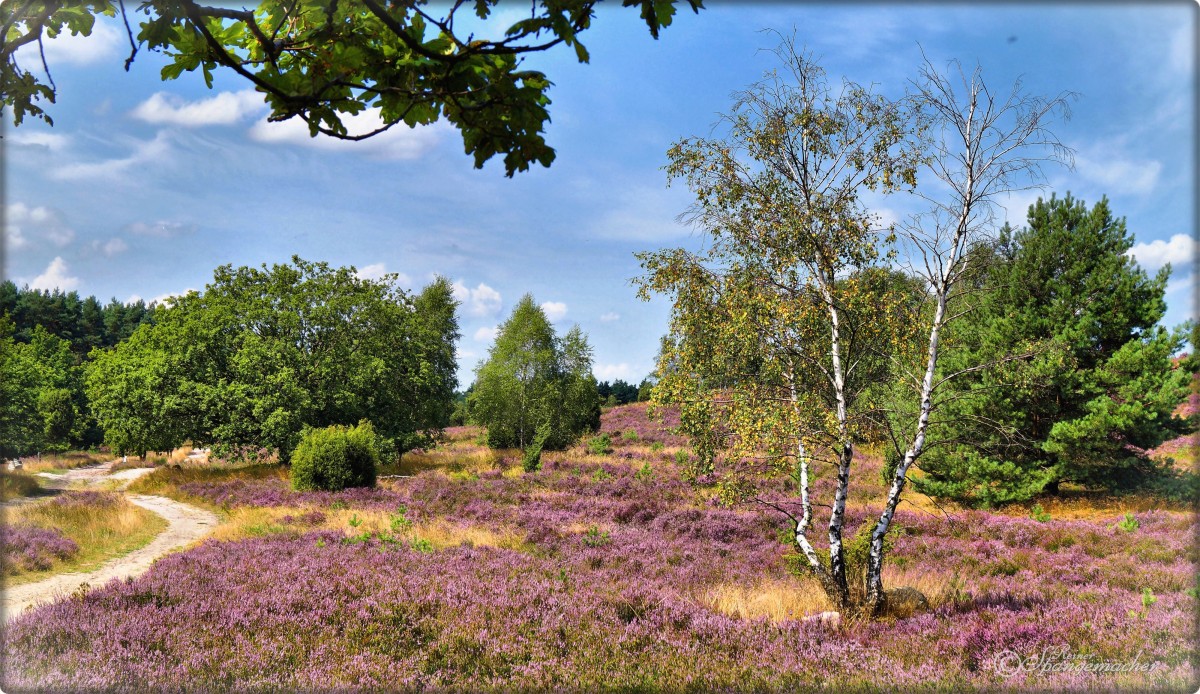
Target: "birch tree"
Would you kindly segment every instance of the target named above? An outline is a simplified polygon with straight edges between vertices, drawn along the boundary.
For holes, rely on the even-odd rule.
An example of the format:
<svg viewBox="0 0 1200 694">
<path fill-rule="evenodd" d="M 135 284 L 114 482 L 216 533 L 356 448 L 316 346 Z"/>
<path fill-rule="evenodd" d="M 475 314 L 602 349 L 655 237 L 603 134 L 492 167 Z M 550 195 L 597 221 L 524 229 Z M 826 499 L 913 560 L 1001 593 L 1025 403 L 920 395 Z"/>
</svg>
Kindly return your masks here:
<svg viewBox="0 0 1200 694">
<path fill-rule="evenodd" d="M 1066 101 L 1025 98 L 1018 84 L 1006 100 L 994 100 L 977 73 L 963 77 L 966 94 L 957 94 L 951 81 L 927 65 L 910 94 L 892 101 L 850 82 L 832 86 L 819 66 L 786 39 L 777 51 L 785 66 L 736 96 L 732 112 L 720 121 L 725 137 L 680 140 L 669 152 L 670 180 L 683 179 L 697 198 L 686 218 L 704 233 L 709 247 L 698 253 L 677 249 L 642 254 L 641 297 L 663 292 L 673 300 L 671 334 L 663 346 L 654 401 L 681 405 L 681 427 L 694 438 L 697 473 L 717 472 L 725 498 L 763 503 L 788 516 L 797 552 L 839 610 L 877 614 L 886 607 L 881 575 L 887 535 L 910 468 L 923 452 L 939 386 L 955 374 L 938 374 L 939 340 L 968 267 L 968 248 L 991 229 L 991 207 L 997 197 L 1037 180 L 1041 161 L 1067 153 L 1046 127 Z M 883 510 L 847 538 L 846 508 L 854 467 L 854 442 L 890 437 L 898 451 Z M 901 225 L 884 227 L 864 199 L 867 192 L 910 192 L 931 205 L 930 212 Z M 831 496 L 818 498 L 813 481 L 828 470 L 835 478 Z M 827 507 L 827 551 L 809 536 Z M 763 477 L 790 474 L 795 493 L 782 494 Z M 909 273 L 888 269 L 885 263 L 908 259 Z"/>
<path fill-rule="evenodd" d="M 678 249 L 638 255 L 647 274 L 639 280 L 642 298 L 659 291 L 673 298 L 672 339 L 664 342 L 654 400 L 681 404 L 681 426 L 693 437 L 703 473 L 722 463 L 722 494 L 735 499 L 753 498 L 789 515 L 796 546 L 834 604 L 844 610 L 862 602 L 861 581 L 850 580 L 843 537 L 855 441 L 869 434 L 878 421 L 872 399 L 890 364 L 877 356 L 912 323 L 904 318 L 899 294 L 879 290 L 881 271 L 872 268 L 888 235 L 860 198 L 863 190 L 891 191 L 914 185 L 919 152 L 912 144 L 921 122 L 904 102 L 890 101 L 855 83 L 830 84 L 821 68 L 786 39 L 777 51 L 784 66 L 737 95 L 732 111 L 718 124 L 728 132 L 724 138 L 683 139 L 669 150 L 668 176 L 685 181 L 697 197 L 688 217 L 709 238 L 709 250 L 697 254 Z M 792 473 L 800 498 L 782 499 L 759 495 L 756 483 L 764 475 Z M 810 487 L 814 466 L 833 471 L 837 482 L 831 499 L 814 500 Z M 829 507 L 826 553 L 811 542 L 817 504 Z"/>
<path fill-rule="evenodd" d="M 930 119 L 922 174 L 925 184 L 913 191 L 929 207 L 898 226 L 897 242 L 913 273 L 928 284 L 932 309 L 920 331 L 925 335 L 924 357 L 898 369 L 910 395 L 910 417 L 892 417 L 892 439 L 898 459 L 882 510 L 871 533 L 866 580 L 867 610 L 878 611 L 885 600 L 882 578 L 885 539 L 904 490 L 908 472 L 928 447 L 931 417 L 937 412 L 941 391 L 958 376 L 991 367 L 989 363 L 969 365 L 948 374 L 938 369 L 943 331 L 948 323 L 964 314 L 957 306 L 965 294 L 961 289 L 973 269 L 971 247 L 994 236 L 996 205 L 1012 192 L 1043 187 L 1043 166 L 1049 163 L 1071 163 L 1071 151 L 1050 130 L 1059 119 L 1069 117 L 1068 91 L 1048 99 L 1025 93 L 1019 80 L 1008 93 L 995 93 L 986 85 L 979 67 L 968 74 L 955 62 L 943 73 L 926 60 L 911 97 L 915 106 Z M 1016 358 L 1021 355 L 1005 355 L 1000 360 Z"/>
</svg>

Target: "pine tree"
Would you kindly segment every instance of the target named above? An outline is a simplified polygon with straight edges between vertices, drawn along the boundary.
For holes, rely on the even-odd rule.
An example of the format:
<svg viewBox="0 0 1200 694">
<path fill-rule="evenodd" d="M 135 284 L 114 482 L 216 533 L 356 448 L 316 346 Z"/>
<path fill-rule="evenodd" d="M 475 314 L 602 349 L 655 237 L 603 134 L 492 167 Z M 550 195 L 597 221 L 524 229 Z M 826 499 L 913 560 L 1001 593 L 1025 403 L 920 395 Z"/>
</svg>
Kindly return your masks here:
<svg viewBox="0 0 1200 694">
<path fill-rule="evenodd" d="M 1163 297 L 1170 267 L 1151 277 L 1126 253 L 1134 242 L 1123 220 L 1113 217 L 1105 198 L 1091 208 L 1069 196 L 1039 201 L 1030 208 L 1027 228 L 1014 233 L 1006 227 L 995 246 L 977 250 L 977 261 L 987 269 L 984 290 L 972 314 L 950 335 L 943 369 L 947 374 L 970 365 L 992 364 L 955 382 L 955 393 L 939 416 L 948 445 L 930 451 L 920 465 L 925 475 L 916 482 L 921 491 L 978 505 L 992 505 L 1057 492 L 1063 482 L 1108 489 L 1128 488 L 1145 481 L 1156 467 L 1144 452 L 1178 431 L 1170 412 L 1183 399 L 1185 374 L 1172 368 L 1170 357 L 1182 344 L 1182 335 L 1156 325 L 1166 309 Z"/>
</svg>

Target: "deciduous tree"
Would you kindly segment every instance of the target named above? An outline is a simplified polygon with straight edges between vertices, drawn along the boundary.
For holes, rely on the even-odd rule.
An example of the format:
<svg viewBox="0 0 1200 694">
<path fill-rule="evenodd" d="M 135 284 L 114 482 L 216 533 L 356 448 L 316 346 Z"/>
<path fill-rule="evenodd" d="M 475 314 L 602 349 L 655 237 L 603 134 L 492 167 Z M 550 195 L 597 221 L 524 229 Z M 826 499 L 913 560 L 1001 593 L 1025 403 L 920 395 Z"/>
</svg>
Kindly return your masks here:
<svg viewBox="0 0 1200 694">
<path fill-rule="evenodd" d="M 548 166 L 555 156 L 541 134 L 549 117 L 548 76 L 523 64 L 525 57 L 561 44 L 573 48 L 580 63 L 589 60 L 580 38 L 593 21 L 597 0 L 539 0 L 528 4 L 529 14 L 505 28 L 500 39 L 477 35 L 469 26 L 490 17 L 499 0 L 457 0 L 440 7 L 425 0 L 264 0 L 251 9 L 204 5 L 192 0 L 146 0 L 137 9 L 147 16 L 139 23 L 136 38 L 124 3 L 107 0 L 7 1 L 0 8 L 0 92 L 17 125 L 27 116 L 52 121 L 39 102 L 55 100 L 57 92 L 41 52 L 40 76 L 17 63 L 17 49 L 66 33 L 90 35 L 97 17 L 120 15 L 127 27 L 132 51 L 124 64 L 128 71 L 140 46 L 165 52 L 173 61 L 161 70 L 164 81 L 198 69 L 211 89 L 214 72 L 227 71 L 242 77 L 259 92 L 271 109 L 270 120 L 304 119 L 311 133 L 346 139 L 364 139 L 401 124 L 411 127 L 444 118 L 461 132 L 466 153 L 473 155 L 476 167 L 502 153 L 507 176 L 537 163 Z M 622 6 L 638 8 L 653 38 L 671 23 L 677 8 L 675 0 L 622 0 Z M 376 108 L 380 126 L 369 132 L 349 132 L 343 119 Z M 683 0 L 695 12 L 702 8 L 701 0 Z"/>
<path fill-rule="evenodd" d="M 489 445 L 496 448 L 513 447 L 525 448 L 540 438 L 540 447 L 551 450 L 564 448 L 582 433 L 599 427 L 600 407 L 596 381 L 591 372 L 592 352 L 581 330 L 575 326 L 560 340 L 540 307 L 528 293 L 517 304 L 508 320 L 501 325 L 488 357 L 476 370 L 476 380 L 469 398 L 471 415 L 474 421 L 487 427 Z"/>
</svg>

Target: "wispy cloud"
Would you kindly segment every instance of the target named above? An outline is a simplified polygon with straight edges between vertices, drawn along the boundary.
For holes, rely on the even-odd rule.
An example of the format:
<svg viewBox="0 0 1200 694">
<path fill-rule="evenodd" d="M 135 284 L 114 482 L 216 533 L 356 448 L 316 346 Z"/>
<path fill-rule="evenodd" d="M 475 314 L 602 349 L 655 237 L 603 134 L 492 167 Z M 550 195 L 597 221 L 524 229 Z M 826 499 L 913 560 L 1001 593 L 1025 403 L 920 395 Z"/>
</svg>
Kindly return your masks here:
<svg viewBox="0 0 1200 694">
<path fill-rule="evenodd" d="M 55 153 L 66 149 L 70 142 L 69 136 L 58 133 L 53 133 L 40 130 L 22 130 L 4 136 L 10 144 L 22 147 L 41 148 Z"/>
<path fill-rule="evenodd" d="M 484 317 L 496 315 L 500 311 L 502 300 L 500 293 L 482 282 L 475 289 L 470 289 L 460 281 L 452 284 L 453 296 L 462 304 L 469 315 Z"/>
<path fill-rule="evenodd" d="M 612 322 L 616 321 L 620 319 L 620 315 L 615 312 L 608 312 L 602 315 L 598 318 L 602 322 Z"/>
<path fill-rule="evenodd" d="M 135 108 L 131 113 L 137 119 L 154 124 L 169 124 L 190 127 L 233 124 L 266 109 L 263 95 L 250 89 L 236 92 L 223 92 L 209 98 L 189 102 L 178 96 L 164 92 L 157 92 Z"/>
<path fill-rule="evenodd" d="M 136 235 L 163 238 L 171 238 L 195 231 L 196 225 L 189 223 L 160 220 L 153 222 L 135 222 L 124 227 L 127 231 Z"/>
<path fill-rule="evenodd" d="M 690 227 L 675 220 L 676 215 L 685 210 L 688 203 L 686 197 L 682 197 L 679 191 L 662 188 L 661 183 L 654 186 L 633 186 L 623 191 L 615 191 L 613 206 L 596 217 L 591 226 L 589 235 L 609 239 L 629 240 L 647 243 L 661 243 L 685 237 L 690 233 Z"/>
<path fill-rule="evenodd" d="M 94 246 L 98 251 L 102 253 L 107 257 L 112 257 L 128 250 L 128 245 L 122 238 L 114 237 L 103 243 L 99 241 L 94 241 Z"/>
<path fill-rule="evenodd" d="M 498 327 L 494 326 L 488 327 L 484 326 L 476 330 L 473 336 L 474 340 L 480 342 L 484 342 L 494 340 L 498 333 Z"/>
<path fill-rule="evenodd" d="M 67 226 L 58 210 L 43 206 L 31 207 L 17 201 L 6 207 L 5 234 L 11 249 L 15 250 L 32 245 L 31 238 L 47 240 L 56 247 L 63 248 L 76 238 L 74 230 Z"/>
<path fill-rule="evenodd" d="M 1126 152 L 1126 148 L 1119 142 L 1110 141 L 1098 143 L 1088 147 L 1079 149 L 1075 156 L 1075 163 L 1078 174 L 1108 194 L 1126 194 L 1145 195 L 1155 191 L 1163 165 L 1159 161 L 1133 156 Z"/>
<path fill-rule="evenodd" d="M 270 122 L 264 117 L 250 128 L 249 135 L 253 140 L 268 144 L 280 144 L 305 147 L 328 151 L 351 152 L 379 159 L 398 160 L 411 160 L 419 158 L 435 147 L 445 134 L 453 128 L 441 121 L 431 125 L 412 128 L 399 124 L 384 132 L 362 141 L 344 140 L 320 134 L 315 137 L 310 136 L 309 125 L 298 117 L 278 122 Z M 383 125 L 378 109 L 369 109 L 358 114 L 342 116 L 342 121 L 350 135 L 361 135 L 377 129 Z"/>
<path fill-rule="evenodd" d="M 67 263 L 60 257 L 55 257 L 47 266 L 46 270 L 32 280 L 29 284 L 30 288 L 41 290 L 52 290 L 57 289 L 68 292 L 79 287 L 79 278 L 70 275 Z"/>
<path fill-rule="evenodd" d="M 166 133 L 160 131 L 152 141 L 136 141 L 129 156 L 94 162 L 68 164 L 50 172 L 52 177 L 61 180 L 82 180 L 89 179 L 99 181 L 119 176 L 132 168 L 163 159 L 170 153 L 170 146 Z"/>
</svg>

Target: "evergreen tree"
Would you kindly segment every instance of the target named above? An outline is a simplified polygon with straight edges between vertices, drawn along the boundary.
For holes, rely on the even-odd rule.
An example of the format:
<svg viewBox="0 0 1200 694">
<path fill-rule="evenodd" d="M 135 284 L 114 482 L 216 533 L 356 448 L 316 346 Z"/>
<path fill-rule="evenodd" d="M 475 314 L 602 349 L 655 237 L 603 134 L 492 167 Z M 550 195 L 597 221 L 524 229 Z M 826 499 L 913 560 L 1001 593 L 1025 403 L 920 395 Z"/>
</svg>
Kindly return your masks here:
<svg viewBox="0 0 1200 694">
<path fill-rule="evenodd" d="M 1172 368 L 1171 355 L 1182 345 L 1182 335 L 1156 325 L 1166 309 L 1163 298 L 1169 266 L 1150 278 L 1126 252 L 1134 244 L 1123 219 L 1113 218 L 1106 198 L 1091 208 L 1069 196 L 1039 201 L 1030 208 L 1027 228 L 1014 233 L 1006 227 L 995 246 L 976 250 L 976 260 L 987 269 L 985 288 L 969 316 L 948 336 L 943 375 L 981 364 L 992 367 L 965 374 L 955 382 L 955 393 L 939 414 L 948 444 L 930 451 L 920 464 L 926 475 L 915 482 L 922 492 L 986 506 L 1027 499 L 1044 492 L 1056 493 L 1063 482 L 1116 490 L 1143 482 L 1156 468 L 1144 453 L 1178 431 L 1170 412 L 1183 398 L 1185 373 Z"/>
</svg>

